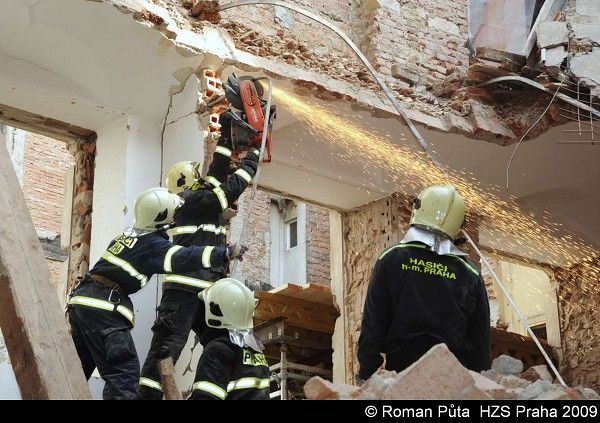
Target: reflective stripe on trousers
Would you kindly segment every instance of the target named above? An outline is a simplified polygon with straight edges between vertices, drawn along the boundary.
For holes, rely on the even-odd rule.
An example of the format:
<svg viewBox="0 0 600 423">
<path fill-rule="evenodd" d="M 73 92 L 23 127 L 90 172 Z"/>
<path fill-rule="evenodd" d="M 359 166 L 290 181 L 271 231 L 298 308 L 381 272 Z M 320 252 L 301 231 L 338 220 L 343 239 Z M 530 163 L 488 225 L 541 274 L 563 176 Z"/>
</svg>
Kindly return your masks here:
<svg viewBox="0 0 600 423">
<path fill-rule="evenodd" d="M 74 296 L 69 299 L 68 304 L 71 305 L 79 305 L 94 308 L 101 309 L 107 311 L 115 311 L 119 313 L 125 317 L 133 326 L 135 319 L 133 311 L 130 310 L 124 306 L 111 303 L 111 302 L 90 297 L 80 296 Z"/>
<path fill-rule="evenodd" d="M 139 384 L 141 386 L 143 386 L 157 390 L 161 392 L 163 391 L 161 383 L 158 382 L 146 377 L 140 377 Z"/>
<path fill-rule="evenodd" d="M 197 390 L 206 392 L 211 394 L 223 400 L 227 397 L 227 391 L 219 386 L 210 382 L 206 381 L 200 381 L 193 384 L 193 390 Z"/>
</svg>

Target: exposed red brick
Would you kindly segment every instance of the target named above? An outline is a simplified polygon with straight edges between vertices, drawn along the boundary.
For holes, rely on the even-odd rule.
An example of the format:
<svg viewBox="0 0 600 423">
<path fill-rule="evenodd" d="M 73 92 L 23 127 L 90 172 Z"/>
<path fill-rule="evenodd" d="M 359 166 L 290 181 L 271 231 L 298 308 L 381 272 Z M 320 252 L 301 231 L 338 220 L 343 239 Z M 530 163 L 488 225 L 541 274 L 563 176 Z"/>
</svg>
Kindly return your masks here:
<svg viewBox="0 0 600 423">
<path fill-rule="evenodd" d="M 143 9 L 140 13 L 141 18 L 142 18 L 147 21 L 154 23 L 156 25 L 161 25 L 164 23 L 164 19 L 161 17 L 145 9 Z"/>
<path fill-rule="evenodd" d="M 218 23 L 220 20 L 219 5 L 219 1 L 209 0 L 201 0 L 196 2 L 193 6 L 191 10 L 191 15 L 199 20 L 203 20 L 208 21 L 212 23 Z"/>
</svg>

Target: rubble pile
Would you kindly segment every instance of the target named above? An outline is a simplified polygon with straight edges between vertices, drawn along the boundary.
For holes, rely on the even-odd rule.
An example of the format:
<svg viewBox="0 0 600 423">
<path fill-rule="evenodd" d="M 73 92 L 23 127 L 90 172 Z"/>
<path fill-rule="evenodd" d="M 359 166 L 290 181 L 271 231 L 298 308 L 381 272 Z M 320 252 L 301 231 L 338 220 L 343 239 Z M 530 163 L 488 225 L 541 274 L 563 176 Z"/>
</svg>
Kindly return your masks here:
<svg viewBox="0 0 600 423">
<path fill-rule="evenodd" d="M 524 371 L 522 362 L 507 355 L 501 355 L 493 361 L 492 369 L 479 373 L 465 369 L 444 344 L 439 344 L 426 353 L 421 359 L 400 373 L 381 369 L 360 387 L 349 385 L 337 385 L 318 377 L 314 377 L 307 382 L 304 387 L 306 398 L 315 400 L 334 399 L 379 400 L 412 399 L 490 400 L 520 400 L 541 399 L 568 400 L 600 399 L 600 395 L 592 389 L 581 387 L 572 388 L 564 387 L 555 381 L 545 365 L 534 366 Z"/>
</svg>

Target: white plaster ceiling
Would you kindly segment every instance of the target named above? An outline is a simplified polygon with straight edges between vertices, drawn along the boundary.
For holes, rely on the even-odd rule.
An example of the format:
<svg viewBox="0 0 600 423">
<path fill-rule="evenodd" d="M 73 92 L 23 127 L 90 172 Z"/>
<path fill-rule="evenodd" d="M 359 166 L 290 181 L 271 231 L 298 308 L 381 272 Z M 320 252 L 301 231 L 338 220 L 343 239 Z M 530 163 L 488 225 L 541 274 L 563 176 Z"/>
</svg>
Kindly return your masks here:
<svg viewBox="0 0 600 423">
<path fill-rule="evenodd" d="M 201 61 L 201 55 L 190 58 L 182 57 L 170 42 L 157 31 L 136 22 L 129 16 L 106 4 L 77 0 L 2 0 L 0 17 L 0 101 L 36 113 L 59 119 L 69 116 L 72 123 L 92 129 L 96 129 L 119 114 L 133 114 L 159 119 L 167 110 L 169 88 L 178 83 L 172 74 L 178 70 L 197 66 Z M 80 121 L 73 122 L 73 116 Z"/>
</svg>

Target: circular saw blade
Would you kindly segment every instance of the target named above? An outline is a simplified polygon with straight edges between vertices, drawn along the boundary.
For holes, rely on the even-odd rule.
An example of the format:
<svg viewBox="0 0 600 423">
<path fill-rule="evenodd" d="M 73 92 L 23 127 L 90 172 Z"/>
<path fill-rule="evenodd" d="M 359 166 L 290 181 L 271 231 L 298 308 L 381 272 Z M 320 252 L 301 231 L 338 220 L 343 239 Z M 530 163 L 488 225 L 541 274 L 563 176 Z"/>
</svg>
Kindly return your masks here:
<svg viewBox="0 0 600 423">
<path fill-rule="evenodd" d="M 264 88 L 260 82 L 256 79 L 249 75 L 246 75 L 239 77 L 234 73 L 229 75 L 227 82 L 223 83 L 226 98 L 233 107 L 239 110 L 243 110 L 243 104 L 240 93 L 240 85 L 241 81 L 248 80 L 252 81 L 255 86 L 257 94 L 260 99 L 264 94 Z"/>
</svg>

